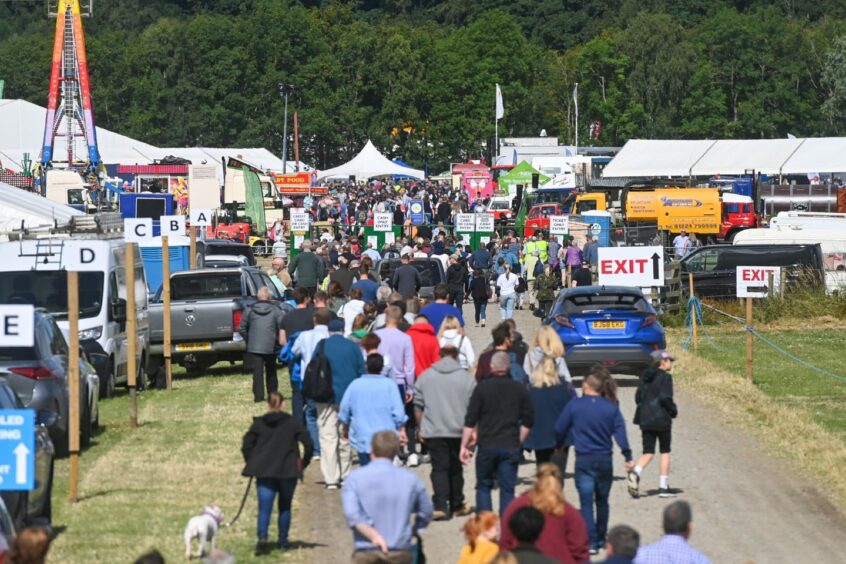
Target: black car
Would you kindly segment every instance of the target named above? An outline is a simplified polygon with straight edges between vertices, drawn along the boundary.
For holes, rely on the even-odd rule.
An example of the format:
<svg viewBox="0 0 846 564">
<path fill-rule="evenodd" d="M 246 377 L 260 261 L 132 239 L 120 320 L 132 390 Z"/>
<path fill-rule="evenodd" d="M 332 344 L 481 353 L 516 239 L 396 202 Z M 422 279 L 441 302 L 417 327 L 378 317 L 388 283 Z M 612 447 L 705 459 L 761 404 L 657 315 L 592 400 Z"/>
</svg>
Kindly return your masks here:
<svg viewBox="0 0 846 564">
<path fill-rule="evenodd" d="M 785 287 L 798 286 L 822 289 L 825 285 L 823 254 L 819 244 L 775 244 L 773 245 L 710 245 L 696 249 L 681 260 L 680 265 L 682 280 L 687 281 L 687 273 L 693 273 L 694 288 L 697 295 L 702 296 L 722 298 L 736 298 L 736 271 L 738 266 L 756 266 L 783 267 Z"/>
<path fill-rule="evenodd" d="M 55 450 L 47 428 L 54 425 L 57 417 L 56 413 L 44 409 L 35 411 L 35 489 L 31 491 L 1 491 L 0 495 L 18 531 L 29 524 L 51 524 L 51 499 L 53 483 Z M 0 371 L 0 410 L 12 409 L 26 409 L 20 399 L 6 380 L 8 373 Z"/>
<path fill-rule="evenodd" d="M 256 266 L 256 261 L 252 247 L 248 244 L 237 241 L 222 239 L 200 239 L 196 241 L 197 265 L 198 268 L 203 268 L 205 264 L 205 257 L 211 255 L 218 256 L 222 255 L 239 256 L 244 256 L 247 260 L 248 266 Z"/>
<path fill-rule="evenodd" d="M 421 287 L 418 294 L 422 301 L 434 301 L 434 288 L 437 284 L 446 283 L 446 275 L 443 263 L 440 259 L 433 257 L 425 258 L 412 258 L 409 263 L 417 269 L 421 277 Z M 401 259 L 384 259 L 377 262 L 374 268 L 377 273 L 380 280 L 390 285 L 394 271 L 401 265 Z"/>
</svg>

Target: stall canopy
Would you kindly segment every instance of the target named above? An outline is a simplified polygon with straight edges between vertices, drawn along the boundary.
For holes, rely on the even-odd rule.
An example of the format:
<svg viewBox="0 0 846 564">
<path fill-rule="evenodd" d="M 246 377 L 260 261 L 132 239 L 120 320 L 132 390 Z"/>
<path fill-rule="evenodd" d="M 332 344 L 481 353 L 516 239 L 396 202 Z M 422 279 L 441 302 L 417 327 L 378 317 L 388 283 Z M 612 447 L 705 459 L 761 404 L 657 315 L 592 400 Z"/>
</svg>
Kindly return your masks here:
<svg viewBox="0 0 846 564">
<path fill-rule="evenodd" d="M 21 227 L 30 228 L 57 224 L 61 226 L 68 224 L 73 216 L 85 214 L 68 206 L 51 201 L 37 194 L 0 182 L 0 233 L 20 229 Z"/>
<path fill-rule="evenodd" d="M 603 177 L 698 177 L 718 175 L 736 175 L 751 171 L 772 175 L 846 172 L 846 138 L 801 138 L 750 140 L 720 140 L 682 141 L 666 140 L 630 140 L 603 171 Z"/>
<path fill-rule="evenodd" d="M 551 178 L 541 173 L 534 168 L 526 161 L 522 161 L 507 173 L 499 177 L 498 182 L 499 190 L 508 192 L 509 196 L 516 196 L 516 185 L 523 185 L 527 190 L 531 188 L 533 174 L 539 174 L 539 185 L 542 185 Z"/>
<path fill-rule="evenodd" d="M 407 176 L 419 179 L 425 179 L 424 171 L 399 165 L 382 155 L 369 139 L 363 149 L 349 162 L 334 168 L 318 172 L 317 176 L 318 180 L 332 178 L 347 178 L 354 175 L 358 179 L 366 179 L 379 176 Z"/>
</svg>

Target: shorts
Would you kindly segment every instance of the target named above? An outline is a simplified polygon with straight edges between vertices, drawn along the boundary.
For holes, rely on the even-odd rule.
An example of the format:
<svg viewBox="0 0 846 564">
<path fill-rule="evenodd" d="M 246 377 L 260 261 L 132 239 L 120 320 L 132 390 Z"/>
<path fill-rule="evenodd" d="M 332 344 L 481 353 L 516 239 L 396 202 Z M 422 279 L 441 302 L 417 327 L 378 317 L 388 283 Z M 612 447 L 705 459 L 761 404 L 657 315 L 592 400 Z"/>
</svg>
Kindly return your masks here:
<svg viewBox="0 0 846 564">
<path fill-rule="evenodd" d="M 659 443 L 659 452 L 662 454 L 666 454 L 671 452 L 671 430 L 661 431 L 656 431 L 642 430 L 642 438 L 643 454 L 655 454 L 656 439 Z"/>
</svg>

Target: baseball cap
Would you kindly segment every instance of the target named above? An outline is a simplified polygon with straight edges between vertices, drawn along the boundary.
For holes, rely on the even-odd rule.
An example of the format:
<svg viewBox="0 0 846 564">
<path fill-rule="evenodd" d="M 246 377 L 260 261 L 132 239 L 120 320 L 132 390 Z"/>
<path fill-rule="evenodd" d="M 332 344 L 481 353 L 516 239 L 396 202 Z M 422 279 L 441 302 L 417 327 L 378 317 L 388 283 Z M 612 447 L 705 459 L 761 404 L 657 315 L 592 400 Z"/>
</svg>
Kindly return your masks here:
<svg viewBox="0 0 846 564">
<path fill-rule="evenodd" d="M 344 332 L 345 328 L 345 324 L 344 320 L 340 318 L 336 318 L 329 321 L 328 326 L 328 330 L 333 333 Z"/>
<path fill-rule="evenodd" d="M 650 356 L 655 364 L 659 364 L 662 360 L 669 360 L 674 361 L 675 359 L 668 351 L 664 350 L 658 350 L 652 352 Z"/>
</svg>

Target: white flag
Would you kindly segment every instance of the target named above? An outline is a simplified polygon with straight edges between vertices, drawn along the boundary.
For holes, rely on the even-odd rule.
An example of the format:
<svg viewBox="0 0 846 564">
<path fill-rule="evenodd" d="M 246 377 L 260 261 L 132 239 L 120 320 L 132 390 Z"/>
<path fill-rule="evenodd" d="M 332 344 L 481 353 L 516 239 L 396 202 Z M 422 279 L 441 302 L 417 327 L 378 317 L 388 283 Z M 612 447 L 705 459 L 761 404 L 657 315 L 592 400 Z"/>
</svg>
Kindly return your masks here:
<svg viewBox="0 0 846 564">
<path fill-rule="evenodd" d="M 576 105 L 578 105 L 578 83 L 576 83 L 574 87 L 573 94 L 573 100 Z"/>
<path fill-rule="evenodd" d="M 495 119 L 499 120 L 504 117 L 504 107 L 501 90 L 499 84 L 496 84 L 496 100 Z"/>
</svg>

